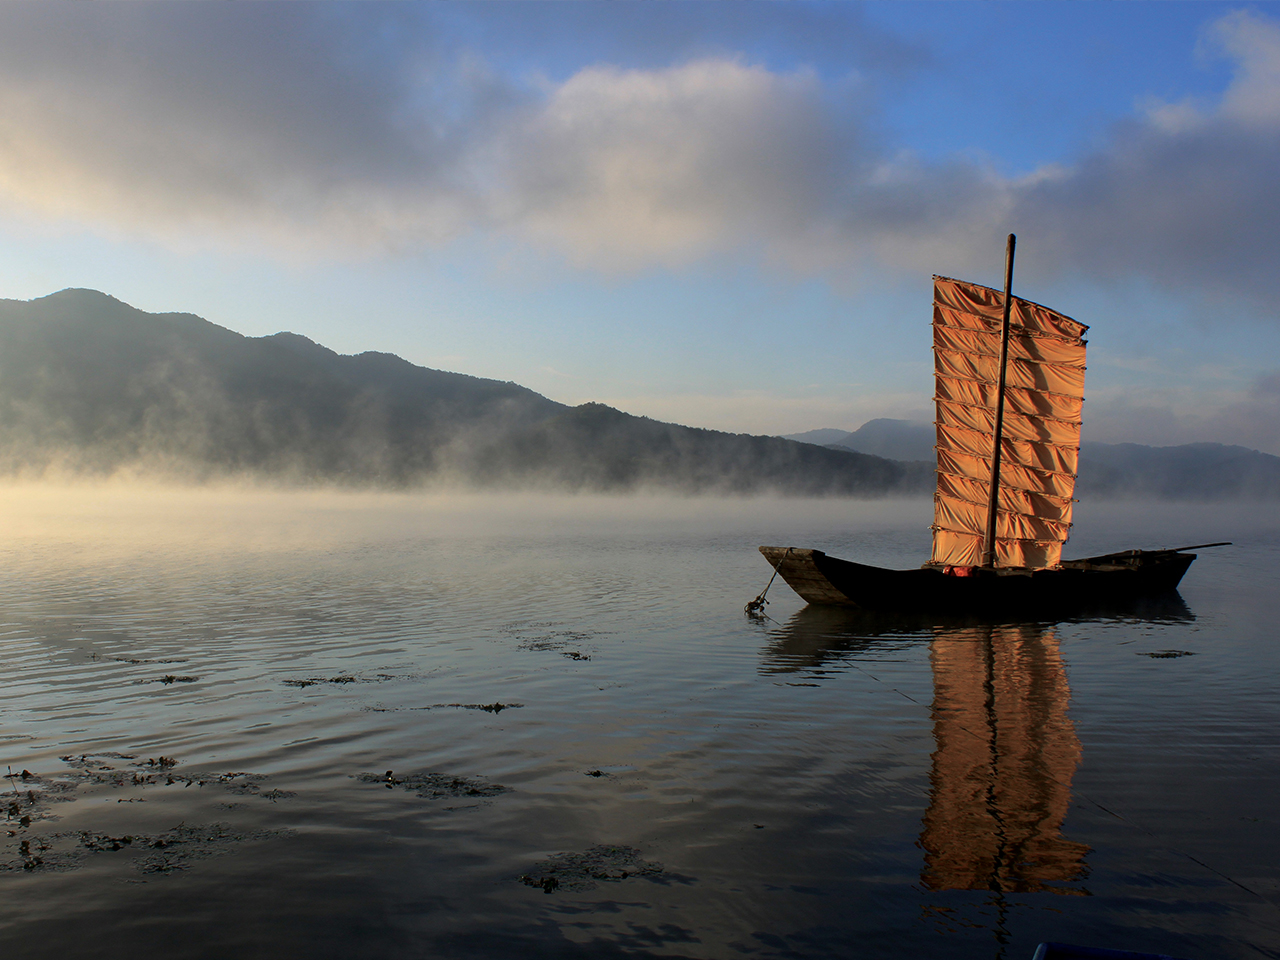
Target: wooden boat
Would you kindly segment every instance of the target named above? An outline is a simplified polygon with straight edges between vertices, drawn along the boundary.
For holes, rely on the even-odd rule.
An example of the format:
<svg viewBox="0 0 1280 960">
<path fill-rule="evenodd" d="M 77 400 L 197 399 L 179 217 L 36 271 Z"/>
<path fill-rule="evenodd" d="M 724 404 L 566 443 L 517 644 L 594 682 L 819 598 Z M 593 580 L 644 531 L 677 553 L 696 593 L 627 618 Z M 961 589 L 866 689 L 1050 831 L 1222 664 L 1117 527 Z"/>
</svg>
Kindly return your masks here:
<svg viewBox="0 0 1280 960">
<path fill-rule="evenodd" d="M 789 586 L 808 603 L 851 606 L 873 611 L 992 614 L 1049 615 L 1109 608 L 1173 592 L 1196 555 L 1185 551 L 1221 544 L 1206 544 L 1167 550 L 1137 550 L 1063 562 L 1054 567 L 1038 569 L 1022 567 L 970 567 L 962 576 L 931 563 L 917 569 L 886 569 L 830 557 L 821 550 L 762 546 L 758 548 Z"/>
<path fill-rule="evenodd" d="M 1219 544 L 1157 550 L 1134 550 L 1063 562 L 1060 555 L 1070 529 L 1082 413 L 1087 326 L 1039 304 L 1011 296 L 1015 237 L 1008 237 L 1004 291 L 943 277 L 934 276 L 934 332 L 937 474 L 932 558 L 919 569 L 891 570 L 842 560 L 810 548 L 761 546 L 760 550 L 783 579 L 807 602 L 895 612 L 928 611 L 959 613 L 1061 613 L 1068 609 L 1136 600 L 1173 591 L 1196 556 L 1186 551 Z M 747 610 L 764 606 L 764 593 Z"/>
</svg>

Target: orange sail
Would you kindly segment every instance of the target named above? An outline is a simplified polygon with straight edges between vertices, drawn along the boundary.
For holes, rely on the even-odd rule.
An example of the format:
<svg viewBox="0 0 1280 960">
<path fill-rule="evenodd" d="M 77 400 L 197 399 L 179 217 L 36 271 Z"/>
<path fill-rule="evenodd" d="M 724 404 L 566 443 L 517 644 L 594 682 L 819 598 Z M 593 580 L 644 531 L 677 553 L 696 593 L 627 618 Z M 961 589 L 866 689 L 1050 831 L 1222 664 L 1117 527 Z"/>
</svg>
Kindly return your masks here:
<svg viewBox="0 0 1280 960">
<path fill-rule="evenodd" d="M 1047 568 L 1057 566 L 1070 528 L 1077 465 L 1085 367 L 1086 325 L 1037 304 L 1014 297 L 1011 310 L 994 561 L 997 567 Z M 982 563 L 991 482 L 997 388 L 1000 371 L 1003 292 L 978 285 L 935 276 L 934 337 L 938 461 L 932 563 L 973 567 Z"/>
</svg>

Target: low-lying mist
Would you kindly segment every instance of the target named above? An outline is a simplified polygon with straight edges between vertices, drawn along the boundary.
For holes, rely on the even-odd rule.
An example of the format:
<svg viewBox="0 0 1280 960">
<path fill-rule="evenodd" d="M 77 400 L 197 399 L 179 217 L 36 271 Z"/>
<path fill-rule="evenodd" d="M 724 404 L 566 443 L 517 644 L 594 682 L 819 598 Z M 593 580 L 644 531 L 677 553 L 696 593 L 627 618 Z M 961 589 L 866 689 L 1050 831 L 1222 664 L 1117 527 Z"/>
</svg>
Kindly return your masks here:
<svg viewBox="0 0 1280 960">
<path fill-rule="evenodd" d="M 856 515 L 859 524 L 887 528 L 915 524 L 927 529 L 932 505 L 922 498 L 852 501 L 830 498 L 685 496 L 653 494 L 603 495 L 599 494 L 444 492 L 372 492 L 237 486 L 189 486 L 118 482 L 98 483 L 11 483 L 0 485 L 0 537 L 6 544 L 79 544 L 90 550 L 135 550 L 164 545 L 204 550 L 258 551 L 316 549 L 362 541 L 615 536 L 677 538 L 714 537 L 750 531 L 813 531 L 844 526 Z"/>
<path fill-rule="evenodd" d="M 196 557 L 283 553 L 313 555 L 403 543 L 439 541 L 451 550 L 467 549 L 467 543 L 522 542 L 535 550 L 538 540 L 610 541 L 641 546 L 648 541 L 691 542 L 728 538 L 740 540 L 746 549 L 764 543 L 846 550 L 852 536 L 893 531 L 905 532 L 907 565 L 927 560 L 932 503 L 922 498 L 859 500 L 828 498 L 445 492 L 368 492 L 238 486 L 180 486 L 115 481 L 98 483 L 0 483 L 0 550 L 19 561 L 85 561 L 147 554 Z M 1081 556 L 1121 549 L 1172 547 L 1224 538 L 1242 542 L 1280 530 L 1280 514 L 1273 503 L 1182 504 L 1163 501 L 1080 503 L 1066 556 Z M 1144 529 L 1161 531 L 1129 543 L 1137 515 Z"/>
</svg>

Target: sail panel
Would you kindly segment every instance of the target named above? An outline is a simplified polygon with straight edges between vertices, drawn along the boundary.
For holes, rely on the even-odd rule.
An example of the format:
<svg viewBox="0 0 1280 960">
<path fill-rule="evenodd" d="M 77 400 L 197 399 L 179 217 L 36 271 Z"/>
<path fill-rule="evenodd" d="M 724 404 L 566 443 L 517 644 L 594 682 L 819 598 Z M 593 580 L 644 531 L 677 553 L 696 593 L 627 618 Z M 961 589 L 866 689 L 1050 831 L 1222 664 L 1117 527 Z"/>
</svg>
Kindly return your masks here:
<svg viewBox="0 0 1280 960">
<path fill-rule="evenodd" d="M 1049 364 L 1084 369 L 1083 354 L 1078 343 L 1070 343 L 1058 339 L 1021 336 L 1011 331 L 1009 343 L 1009 358 L 1037 364 Z M 974 356 L 988 356 L 998 361 L 1000 353 L 1000 329 L 998 323 L 993 330 L 977 330 L 946 325 L 947 316 L 937 316 L 935 320 L 935 346 Z"/>
<path fill-rule="evenodd" d="M 993 317 L 979 316 L 950 306 L 935 303 L 935 318 L 941 318 L 942 324 L 950 328 L 961 330 L 968 330 L 979 333 L 989 333 L 993 328 L 998 330 L 1002 322 L 999 309 Z M 1025 338 L 1044 341 L 1056 341 L 1060 344 L 1071 345 L 1080 338 L 1076 335 L 1064 335 L 1060 329 L 1045 329 L 1035 323 L 1019 323 L 1019 311 L 1015 308 L 1011 316 L 1010 329 L 1011 337 Z"/>
<path fill-rule="evenodd" d="M 1070 524 L 1001 510 L 997 515 L 997 538 L 1054 542 L 1065 539 Z M 939 495 L 936 502 L 934 527 L 959 533 L 971 532 L 974 521 L 985 526 L 986 506 Z"/>
<path fill-rule="evenodd" d="M 1000 510 L 1023 515 L 1040 517 L 1070 525 L 1074 501 L 1058 497 L 1010 488 L 1002 484 L 998 506 Z M 985 522 L 987 484 L 970 478 L 947 474 L 938 474 L 938 495 L 970 503 L 982 508 Z"/>
<path fill-rule="evenodd" d="M 940 495 L 935 498 L 935 517 L 933 527 L 935 546 L 941 541 L 953 550 L 960 550 L 960 554 L 950 553 L 945 563 L 962 566 L 981 565 L 983 534 L 975 532 L 975 528 L 985 527 L 986 509 L 963 501 L 956 501 Z"/>
<path fill-rule="evenodd" d="M 949 308 L 959 313 L 994 322 L 998 325 L 1002 322 L 1003 308 L 1003 291 L 949 278 L 935 276 L 935 307 Z M 1078 340 L 1088 331 L 1088 326 L 1050 309 L 1021 298 L 1015 298 L 1011 312 L 1011 324 L 1046 335 L 1055 335 L 1068 340 Z"/>
<path fill-rule="evenodd" d="M 981 566 L 984 535 L 979 533 L 953 531 L 934 525 L 933 542 L 934 562 L 964 567 Z M 942 560 L 936 559 L 940 556 L 947 558 Z"/>
<path fill-rule="evenodd" d="M 1068 500 L 1072 498 L 1075 478 L 1069 475 L 1050 473 L 1033 469 L 1015 462 L 1005 462 L 1002 458 L 1000 481 L 1002 486 Z M 938 449 L 937 473 L 965 477 L 988 485 L 992 466 L 989 459 L 976 457 L 957 451 Z"/>
<path fill-rule="evenodd" d="M 1084 368 L 1063 364 L 1034 364 L 1010 358 L 1006 373 L 1006 384 L 1020 388 L 1078 398 L 1082 397 L 1085 372 Z M 998 379 L 998 355 L 970 355 L 948 350 L 940 351 L 935 343 L 936 368 L 938 372 L 956 378 L 994 384 Z"/>
<path fill-rule="evenodd" d="M 1000 490 L 997 499 L 995 565 L 1042 568 L 1057 565 L 1070 528 L 1084 384 L 1086 326 L 1042 306 L 1015 298 L 1012 305 L 1001 445 Z M 935 277 L 934 330 L 938 452 L 933 563 L 967 566 L 981 564 L 990 492 L 1003 299 L 1001 290 Z"/>
<path fill-rule="evenodd" d="M 1060 562 L 1063 541 L 1038 541 L 998 540 L 998 565 L 1006 567 L 1021 567 L 1035 569 L 1042 569 L 1057 566 Z"/>
<path fill-rule="evenodd" d="M 1003 436 L 1026 441 L 1052 445 L 1078 447 L 1079 424 L 1025 415 L 1010 408 L 1007 402 L 1003 424 Z M 939 421 L 945 424 L 967 427 L 985 433 L 991 438 L 994 428 L 994 411 L 964 404 L 957 404 L 938 397 L 936 404 Z"/>
<path fill-rule="evenodd" d="M 999 545 L 1001 566 L 1040 569 L 1056 565 L 1061 552 L 1061 543 L 1047 542 L 1004 540 Z M 934 529 L 935 554 L 942 552 L 952 559 L 936 562 L 969 567 L 981 565 L 984 535 Z"/>
<path fill-rule="evenodd" d="M 1042 518 L 1030 517 L 1000 511 L 997 516 L 997 538 L 1048 543 L 1054 542 L 1061 543 L 1067 539 L 1070 525 Z"/>
<path fill-rule="evenodd" d="M 1040 442 L 1029 442 L 1006 436 L 1002 438 L 1002 459 L 1032 465 L 1047 472 L 1075 476 L 1078 468 L 1078 449 Z M 971 429 L 962 425 L 955 425 L 939 422 L 937 426 L 938 444 L 946 449 L 966 453 L 989 460 L 991 449 L 991 434 Z"/>
<path fill-rule="evenodd" d="M 1005 396 L 1006 414 L 1011 410 L 1030 416 L 1061 420 L 1077 424 L 1081 421 L 1082 403 L 1081 398 L 1033 390 L 1007 383 Z M 936 381 L 937 396 L 942 399 L 978 407 L 993 413 L 997 392 L 997 385 L 969 379 L 958 379 L 938 374 Z"/>
</svg>

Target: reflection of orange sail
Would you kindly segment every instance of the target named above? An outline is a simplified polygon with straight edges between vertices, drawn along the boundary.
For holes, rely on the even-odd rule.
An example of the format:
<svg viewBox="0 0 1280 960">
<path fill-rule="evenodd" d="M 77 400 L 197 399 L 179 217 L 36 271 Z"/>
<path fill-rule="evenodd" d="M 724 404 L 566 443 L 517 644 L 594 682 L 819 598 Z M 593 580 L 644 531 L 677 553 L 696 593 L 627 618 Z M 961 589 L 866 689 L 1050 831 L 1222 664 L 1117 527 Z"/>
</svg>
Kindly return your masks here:
<svg viewBox="0 0 1280 960">
<path fill-rule="evenodd" d="M 1001 436 L 1001 470 L 995 538 L 994 566 L 1043 568 L 1057 566 L 1070 526 L 1079 441 L 1085 366 L 1085 325 L 1029 301 L 1013 297 Z M 1003 292 L 975 284 L 935 276 L 934 337 L 938 456 L 933 563 L 967 566 L 982 564 L 991 480 L 996 400 L 1000 369 Z"/>
<path fill-rule="evenodd" d="M 920 843 L 926 852 L 922 883 L 929 889 L 1074 892 L 1045 884 L 1080 879 L 1089 846 L 1064 839 L 1060 833 L 1070 800 L 1070 783 L 1082 752 L 1067 712 L 1069 690 L 1055 635 L 1047 629 L 1029 626 L 964 628 L 940 631 L 930 648 L 935 690 L 933 714 L 936 745 L 931 776 L 931 802 L 924 818 Z"/>
</svg>

